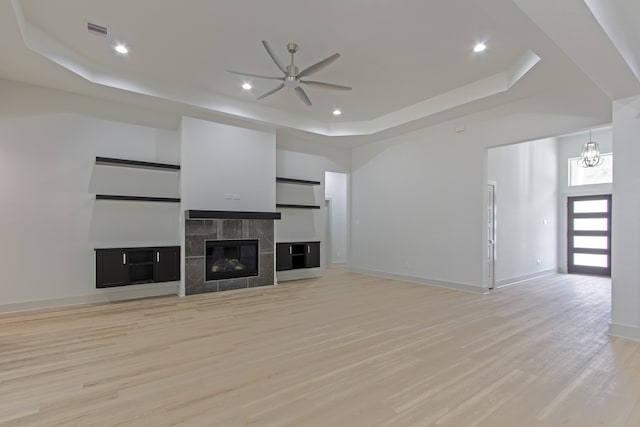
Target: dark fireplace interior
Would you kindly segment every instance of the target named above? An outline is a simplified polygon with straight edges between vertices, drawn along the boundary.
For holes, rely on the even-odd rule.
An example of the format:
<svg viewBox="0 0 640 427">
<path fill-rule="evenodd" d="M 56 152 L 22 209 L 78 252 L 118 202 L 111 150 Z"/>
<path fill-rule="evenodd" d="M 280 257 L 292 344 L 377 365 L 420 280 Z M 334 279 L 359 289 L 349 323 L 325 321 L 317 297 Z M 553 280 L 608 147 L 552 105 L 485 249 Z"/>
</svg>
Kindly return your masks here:
<svg viewBox="0 0 640 427">
<path fill-rule="evenodd" d="M 243 240 L 206 240 L 206 247 L 205 280 L 209 281 L 254 276 L 258 275 L 258 239 L 245 239 Z"/>
</svg>

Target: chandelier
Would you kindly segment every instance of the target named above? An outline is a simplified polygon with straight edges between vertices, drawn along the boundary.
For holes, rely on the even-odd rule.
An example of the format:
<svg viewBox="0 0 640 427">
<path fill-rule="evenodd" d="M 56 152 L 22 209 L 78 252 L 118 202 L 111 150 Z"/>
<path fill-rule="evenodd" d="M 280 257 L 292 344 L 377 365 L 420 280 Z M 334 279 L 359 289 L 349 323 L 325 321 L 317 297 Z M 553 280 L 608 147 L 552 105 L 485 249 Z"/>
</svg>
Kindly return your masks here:
<svg viewBox="0 0 640 427">
<path fill-rule="evenodd" d="M 579 159 L 577 163 L 580 167 L 589 168 L 598 166 L 602 164 L 603 160 L 600 155 L 599 146 L 596 142 L 592 140 L 591 135 L 591 129 L 589 132 L 589 141 L 584 144 L 582 148 L 580 161 Z"/>
</svg>

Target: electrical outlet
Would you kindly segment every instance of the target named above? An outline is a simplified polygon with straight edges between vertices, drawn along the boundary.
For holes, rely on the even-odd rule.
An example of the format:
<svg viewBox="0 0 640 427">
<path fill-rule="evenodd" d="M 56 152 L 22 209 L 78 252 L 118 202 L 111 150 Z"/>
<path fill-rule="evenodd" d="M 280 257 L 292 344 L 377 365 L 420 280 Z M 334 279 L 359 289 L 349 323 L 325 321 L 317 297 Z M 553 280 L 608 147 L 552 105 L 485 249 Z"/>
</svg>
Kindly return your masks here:
<svg viewBox="0 0 640 427">
<path fill-rule="evenodd" d="M 230 200 L 233 197 L 232 194 L 228 193 L 224 195 L 224 199 Z"/>
<path fill-rule="evenodd" d="M 240 200 L 240 195 L 238 194 L 233 194 L 232 197 L 233 200 Z"/>
</svg>

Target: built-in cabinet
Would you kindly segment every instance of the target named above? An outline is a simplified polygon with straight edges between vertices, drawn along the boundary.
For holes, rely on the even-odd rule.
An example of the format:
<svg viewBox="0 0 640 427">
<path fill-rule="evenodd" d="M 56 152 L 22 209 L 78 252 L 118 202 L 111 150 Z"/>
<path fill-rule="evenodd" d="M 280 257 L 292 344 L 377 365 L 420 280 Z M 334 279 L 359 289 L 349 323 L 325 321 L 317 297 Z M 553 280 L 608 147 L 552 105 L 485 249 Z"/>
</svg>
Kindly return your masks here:
<svg viewBox="0 0 640 427">
<path fill-rule="evenodd" d="M 148 283 L 175 281 L 180 280 L 180 246 L 167 246 L 165 247 L 143 247 L 96 249 L 96 288 L 103 288 Z"/>
<path fill-rule="evenodd" d="M 180 280 L 180 246 L 155 246 L 151 247 L 99 248 L 95 249 L 96 259 L 96 288 L 103 288 L 150 283 L 175 281 Z M 175 173 L 180 171 L 180 165 L 103 157 L 96 157 L 96 165 L 156 170 Z M 134 196 L 110 194 L 96 194 L 96 200 L 176 203 L 180 203 L 180 198 L 154 197 L 139 195 Z"/>
<path fill-rule="evenodd" d="M 320 241 L 297 241 L 293 242 L 276 242 L 276 271 L 281 271 L 320 267 Z M 285 185 L 304 186 L 314 186 L 321 185 L 320 181 L 281 177 L 276 177 L 276 183 Z M 321 209 L 319 205 L 304 204 L 298 203 L 294 200 L 287 200 L 287 203 L 277 203 L 276 208 L 293 209 Z M 312 198 L 315 202 L 315 197 L 306 193 L 297 193 L 287 191 L 287 195 L 295 194 L 313 197 L 305 197 L 309 202 Z M 279 188 L 285 190 L 284 186 Z"/>
<path fill-rule="evenodd" d="M 308 268 L 320 267 L 320 241 L 312 242 L 282 242 L 276 244 L 276 271 L 290 270 Z"/>
</svg>

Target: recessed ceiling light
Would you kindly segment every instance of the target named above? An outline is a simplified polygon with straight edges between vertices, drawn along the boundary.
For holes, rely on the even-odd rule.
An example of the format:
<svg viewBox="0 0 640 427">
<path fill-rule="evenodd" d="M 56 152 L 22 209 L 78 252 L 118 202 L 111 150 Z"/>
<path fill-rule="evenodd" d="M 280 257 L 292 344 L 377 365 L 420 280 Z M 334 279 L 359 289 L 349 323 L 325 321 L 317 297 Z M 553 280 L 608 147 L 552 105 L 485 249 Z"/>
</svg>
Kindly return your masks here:
<svg viewBox="0 0 640 427">
<path fill-rule="evenodd" d="M 246 82 L 242 85 L 242 87 L 244 90 L 248 90 L 252 89 L 252 87 L 250 83 Z"/>
<path fill-rule="evenodd" d="M 479 43 L 474 46 L 473 51 L 477 53 L 484 51 L 486 49 L 486 45 L 483 43 Z"/>
<path fill-rule="evenodd" d="M 338 116 L 342 114 L 341 111 L 342 110 L 336 109 L 333 111 L 333 115 L 336 116 Z"/>
<path fill-rule="evenodd" d="M 119 43 L 120 44 L 115 45 L 114 50 L 119 53 L 122 54 L 127 54 L 129 51 L 127 47 L 123 44 Z"/>
</svg>

